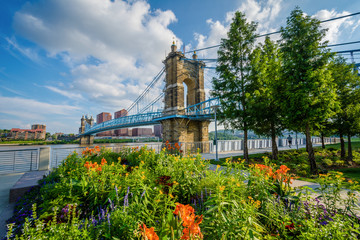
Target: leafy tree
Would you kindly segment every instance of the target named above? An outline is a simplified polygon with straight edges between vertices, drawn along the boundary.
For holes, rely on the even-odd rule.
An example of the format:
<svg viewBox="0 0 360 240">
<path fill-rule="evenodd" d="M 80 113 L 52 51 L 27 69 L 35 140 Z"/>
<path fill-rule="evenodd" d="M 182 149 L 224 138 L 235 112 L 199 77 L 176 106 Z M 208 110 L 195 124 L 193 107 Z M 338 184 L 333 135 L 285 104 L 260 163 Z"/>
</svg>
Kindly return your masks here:
<svg viewBox="0 0 360 240">
<path fill-rule="evenodd" d="M 350 64 L 346 63 L 345 59 L 341 57 L 336 57 L 331 63 L 329 67 L 331 68 L 332 76 L 337 85 L 336 89 L 336 93 L 339 101 L 340 107 L 336 115 L 332 119 L 332 125 L 335 130 L 336 128 L 336 133 L 339 134 L 341 141 L 341 157 L 345 160 L 346 151 L 345 153 L 344 135 L 348 135 L 348 159 L 347 157 L 348 164 L 352 164 L 352 160 L 351 137 L 352 136 L 359 132 L 360 126 L 359 127 L 360 117 L 360 78 L 354 70 L 354 66 Z"/>
<path fill-rule="evenodd" d="M 248 130 L 251 129 L 251 116 L 248 109 L 248 105 L 250 75 L 251 70 L 250 59 L 253 49 L 256 36 L 255 32 L 258 25 L 254 22 L 248 23 L 244 14 L 240 12 L 236 12 L 227 35 L 227 39 L 222 39 L 219 51 L 218 52 L 218 63 L 216 70 L 220 77 L 213 79 L 213 90 L 212 95 L 220 98 L 221 107 L 219 110 L 219 119 L 225 126 L 229 126 L 233 129 L 244 130 L 244 158 L 249 161 L 247 144 L 248 136 Z"/>
<path fill-rule="evenodd" d="M 276 140 L 276 137 L 280 135 L 283 129 L 282 121 L 281 119 L 278 94 L 277 93 L 281 87 L 279 85 L 279 81 L 281 73 L 281 61 L 278 46 L 267 37 L 264 44 L 260 44 L 254 51 L 251 62 L 252 69 L 251 76 L 252 79 L 251 84 L 252 92 L 254 93 L 251 97 L 250 106 L 253 117 L 254 123 L 252 128 L 257 135 L 271 137 L 272 141 L 272 155 L 273 159 L 277 159 L 278 151 Z"/>
<path fill-rule="evenodd" d="M 335 85 L 330 73 L 327 68 L 331 54 L 327 48 L 327 42 L 322 41 L 327 30 L 320 29 L 320 21 L 304 15 L 298 7 L 293 10 L 288 18 L 286 27 L 281 27 L 281 39 L 282 37 L 281 50 L 283 59 L 281 84 L 283 91 L 279 96 L 282 100 L 282 112 L 286 118 L 287 128 L 297 131 L 302 132 L 306 135 L 306 142 L 311 173 L 317 174 L 318 172 L 311 140 L 311 134 L 314 129 L 318 129 L 320 124 L 333 115 L 336 103 Z"/>
</svg>

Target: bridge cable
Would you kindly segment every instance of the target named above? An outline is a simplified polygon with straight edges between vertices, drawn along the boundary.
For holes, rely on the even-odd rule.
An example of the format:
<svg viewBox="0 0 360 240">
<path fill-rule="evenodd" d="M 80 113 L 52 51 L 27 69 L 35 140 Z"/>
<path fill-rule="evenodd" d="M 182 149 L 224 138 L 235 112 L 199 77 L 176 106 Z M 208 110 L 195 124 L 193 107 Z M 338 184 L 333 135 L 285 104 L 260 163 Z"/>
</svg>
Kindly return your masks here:
<svg viewBox="0 0 360 240">
<path fill-rule="evenodd" d="M 161 77 L 162 75 L 165 71 L 165 67 L 163 67 L 160 72 L 156 75 L 152 81 L 145 89 L 137 98 L 130 106 L 127 110 L 129 113 L 137 103 L 145 97 L 145 96 L 149 91 L 158 81 Z"/>
<path fill-rule="evenodd" d="M 351 14 L 338 17 L 325 20 L 319 22 L 322 23 L 323 23 L 340 19 L 355 16 L 360 14 L 360 12 L 356 12 L 356 13 Z M 220 46 L 220 44 L 216 45 L 203 48 L 197 49 L 190 51 L 184 53 L 191 53 L 195 51 L 197 51 L 197 52 L 209 49 L 216 48 Z M 282 31 L 275 31 L 277 32 L 266 33 L 266 34 L 259 35 L 255 38 L 258 38 L 271 35 L 280 33 Z"/>
</svg>

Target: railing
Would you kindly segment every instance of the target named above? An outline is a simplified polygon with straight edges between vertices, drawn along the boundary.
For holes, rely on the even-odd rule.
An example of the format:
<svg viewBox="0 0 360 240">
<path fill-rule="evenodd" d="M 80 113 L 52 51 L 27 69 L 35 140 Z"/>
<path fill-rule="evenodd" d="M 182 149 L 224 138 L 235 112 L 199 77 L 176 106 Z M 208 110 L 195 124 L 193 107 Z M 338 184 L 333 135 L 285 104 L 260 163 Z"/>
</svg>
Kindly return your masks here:
<svg viewBox="0 0 360 240">
<path fill-rule="evenodd" d="M 78 154 L 82 154 L 82 151 L 86 149 L 85 147 L 74 147 L 70 148 L 53 148 L 51 152 L 50 161 L 50 165 L 49 163 L 50 168 L 55 168 L 61 164 L 67 157 L 68 156 L 74 152 L 77 152 Z M 132 143 L 131 145 L 111 146 L 107 146 L 106 149 L 110 149 L 113 152 L 119 153 L 122 149 L 126 148 L 137 147 L 142 147 L 146 146 L 149 149 L 154 149 L 157 153 L 161 151 L 162 147 L 162 143 L 149 143 L 151 144 L 143 143 Z"/>
<path fill-rule="evenodd" d="M 34 171 L 39 169 L 40 155 L 40 148 L 35 148 L 31 149 L 25 149 L 0 151 L 0 174 L 6 174 L 20 172 Z M 85 148 L 86 147 L 74 147 L 70 148 L 52 148 L 47 158 L 40 161 L 47 162 L 50 169 L 55 168 L 61 164 L 67 156 L 75 151 L 80 155 Z M 202 153 L 214 154 L 216 150 L 216 146 L 213 141 L 206 141 L 208 142 L 203 142 L 181 143 L 181 149 L 184 154 L 195 154 L 199 151 Z M 236 152 L 243 151 L 244 143 L 243 145 L 243 140 L 218 140 L 218 152 Z M 162 143 L 132 143 L 130 144 L 124 144 L 116 146 L 107 146 L 106 148 L 114 152 L 120 152 L 123 148 L 132 147 L 142 147 L 146 145 L 148 149 L 155 149 L 156 152 L 160 152 L 165 145 Z M 270 139 L 252 139 L 248 140 L 248 150 L 255 149 L 271 148 L 272 144 Z M 339 138 L 324 138 L 326 144 L 337 143 L 339 142 Z M 288 143 L 286 139 L 278 139 L 278 147 L 287 147 Z M 321 138 L 315 137 L 311 139 L 315 145 L 321 143 Z M 304 146 L 305 142 L 305 138 L 298 138 L 297 140 L 299 145 Z M 296 139 L 293 139 L 293 146 L 296 146 Z M 41 147 L 46 149 L 51 147 Z"/>
<path fill-rule="evenodd" d="M 39 149 L 32 149 L 9 150 L 0 150 L 0 174 L 5 174 L 23 172 L 38 170 L 39 164 Z"/>
</svg>

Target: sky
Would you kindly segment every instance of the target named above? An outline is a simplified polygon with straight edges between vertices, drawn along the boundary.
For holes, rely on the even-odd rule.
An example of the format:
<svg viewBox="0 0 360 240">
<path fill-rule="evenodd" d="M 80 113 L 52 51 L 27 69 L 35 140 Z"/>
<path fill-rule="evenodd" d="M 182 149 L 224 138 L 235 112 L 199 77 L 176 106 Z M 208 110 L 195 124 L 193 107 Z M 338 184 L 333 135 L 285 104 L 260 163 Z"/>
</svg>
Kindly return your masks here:
<svg viewBox="0 0 360 240">
<path fill-rule="evenodd" d="M 248 20 L 258 22 L 258 33 L 262 34 L 276 31 L 286 24 L 286 18 L 297 5 L 308 15 L 324 20 L 360 11 L 360 1 L 346 0 L 296 0 L 186 0 L 179 1 L 149 0 L 31 0 L 1 0 L 0 17 L 0 129 L 23 128 L 30 128 L 31 124 L 47 124 L 47 132 L 77 133 L 82 115 L 88 114 L 94 116 L 102 112 L 114 112 L 129 107 L 162 68 L 165 55 L 169 53 L 171 44 L 175 40 L 179 49 L 188 51 L 218 44 L 226 36 L 234 12 L 241 11 L 245 14 Z M 326 23 L 321 26 L 329 29 L 326 38 L 330 44 L 360 41 L 360 15 L 352 17 Z M 333 51 L 360 49 L 360 43 L 341 47 L 334 47 Z M 204 58 L 216 58 L 216 49 L 197 53 Z M 207 93 L 211 87 L 211 71 L 206 78 Z M 279 39 L 279 35 L 272 35 L 273 40 Z"/>
</svg>

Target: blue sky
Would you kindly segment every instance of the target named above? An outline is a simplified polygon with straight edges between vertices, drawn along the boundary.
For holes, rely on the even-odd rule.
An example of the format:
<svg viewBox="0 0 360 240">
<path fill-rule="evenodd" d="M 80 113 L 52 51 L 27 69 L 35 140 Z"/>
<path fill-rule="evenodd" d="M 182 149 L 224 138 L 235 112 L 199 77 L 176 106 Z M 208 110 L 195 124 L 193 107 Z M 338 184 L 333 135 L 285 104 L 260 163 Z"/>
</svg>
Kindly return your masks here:
<svg viewBox="0 0 360 240">
<path fill-rule="evenodd" d="M 14 127 L 27 128 L 34 123 L 46 124 L 48 132 L 77 132 L 82 114 L 95 115 L 103 111 L 114 113 L 123 108 L 127 108 L 142 91 L 162 67 L 162 61 L 174 38 L 181 49 L 184 44 L 187 50 L 219 44 L 221 38 L 225 37 L 233 13 L 237 10 L 243 11 L 250 20 L 259 22 L 258 33 L 266 33 L 274 31 L 285 25 L 287 17 L 297 4 L 307 14 L 323 20 L 360 11 L 360 2 L 352 0 L 316 0 L 195 0 L 172 1 L 154 0 L 145 1 L 97 0 L 3 0 L 0 10 L 0 128 L 10 129 Z M 340 43 L 360 40 L 360 17 L 354 17 L 331 22 L 323 26 L 329 28 L 327 39 L 331 43 Z M 202 57 L 216 58 L 216 50 L 198 53 Z M 356 49 L 360 48 L 360 44 L 334 48 L 334 50 Z M 208 76 L 206 86 L 211 87 Z"/>
</svg>

